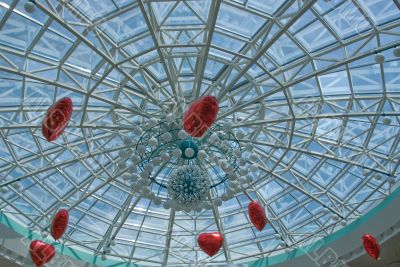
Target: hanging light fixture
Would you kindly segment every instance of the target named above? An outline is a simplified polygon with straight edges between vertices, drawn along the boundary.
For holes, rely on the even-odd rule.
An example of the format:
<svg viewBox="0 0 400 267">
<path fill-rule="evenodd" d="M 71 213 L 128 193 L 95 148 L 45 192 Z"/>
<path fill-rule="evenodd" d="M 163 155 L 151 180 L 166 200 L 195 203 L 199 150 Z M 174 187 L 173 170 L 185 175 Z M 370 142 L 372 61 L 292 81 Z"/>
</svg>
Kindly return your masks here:
<svg viewBox="0 0 400 267">
<path fill-rule="evenodd" d="M 134 192 L 138 192 L 143 197 L 150 199 L 156 205 L 161 205 L 166 209 L 170 209 L 199 212 L 203 209 L 211 209 L 212 205 L 221 206 L 226 201 L 242 190 L 244 185 L 252 182 L 253 178 L 250 174 L 258 170 L 258 164 L 248 165 L 246 158 L 256 159 L 255 155 L 249 152 L 253 147 L 247 142 L 247 150 L 243 150 L 241 144 L 236 138 L 238 134 L 232 131 L 231 123 L 224 126 L 214 124 L 208 129 L 201 138 L 191 137 L 182 129 L 178 127 L 179 123 L 171 123 L 166 120 L 158 121 L 153 120 L 141 123 L 146 130 L 141 129 L 139 125 L 134 125 L 132 133 L 122 133 L 121 139 L 125 147 L 118 152 L 118 166 L 120 170 L 127 170 L 121 176 L 123 183 L 131 185 Z M 210 188 L 217 188 L 216 192 L 224 192 L 210 200 L 209 196 Z M 247 174 L 249 178 L 244 177 Z"/>
</svg>

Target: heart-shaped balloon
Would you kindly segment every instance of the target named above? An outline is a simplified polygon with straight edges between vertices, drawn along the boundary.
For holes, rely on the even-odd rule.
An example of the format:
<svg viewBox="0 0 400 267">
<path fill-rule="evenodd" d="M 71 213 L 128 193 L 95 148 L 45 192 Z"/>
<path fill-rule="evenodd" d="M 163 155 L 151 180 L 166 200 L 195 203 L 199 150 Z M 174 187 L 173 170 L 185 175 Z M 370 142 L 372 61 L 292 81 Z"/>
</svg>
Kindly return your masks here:
<svg viewBox="0 0 400 267">
<path fill-rule="evenodd" d="M 203 233 L 199 235 L 198 239 L 198 243 L 200 247 L 204 252 L 210 256 L 210 257 L 215 255 L 220 249 L 222 245 L 224 240 L 222 234 L 218 232 L 213 232 L 211 233 Z"/>
<path fill-rule="evenodd" d="M 265 212 L 265 211 L 261 205 L 257 202 L 256 201 L 252 201 L 249 205 L 248 207 L 248 211 L 250 219 L 250 220 L 255 227 L 260 231 L 262 231 L 265 226 L 268 222 Z"/>
<path fill-rule="evenodd" d="M 70 97 L 66 97 L 61 99 L 52 106 L 48 111 L 42 123 L 42 133 L 45 138 L 49 141 L 53 141 L 57 139 L 63 132 L 67 126 L 70 120 L 73 109 L 72 101 Z"/>
<path fill-rule="evenodd" d="M 69 214 L 67 210 L 63 209 L 59 210 L 55 216 L 54 216 L 51 227 L 51 234 L 54 239 L 57 240 L 61 238 L 65 232 L 66 229 L 68 225 L 69 218 Z"/>
<path fill-rule="evenodd" d="M 55 249 L 53 245 L 50 245 L 38 240 L 36 240 L 31 242 L 30 247 L 30 253 L 32 260 L 35 264 L 38 267 L 42 266 L 50 261 L 55 255 Z"/>
<path fill-rule="evenodd" d="M 362 238 L 364 248 L 367 253 L 373 258 L 377 260 L 379 259 L 380 253 L 381 248 L 376 238 L 369 234 L 364 234 Z"/>
<path fill-rule="evenodd" d="M 217 99 L 213 96 L 204 96 L 191 104 L 188 109 L 185 113 L 183 117 L 183 129 L 189 134 L 193 137 L 202 137 L 204 134 L 212 125 L 214 123 L 219 110 L 218 103 Z"/>
</svg>

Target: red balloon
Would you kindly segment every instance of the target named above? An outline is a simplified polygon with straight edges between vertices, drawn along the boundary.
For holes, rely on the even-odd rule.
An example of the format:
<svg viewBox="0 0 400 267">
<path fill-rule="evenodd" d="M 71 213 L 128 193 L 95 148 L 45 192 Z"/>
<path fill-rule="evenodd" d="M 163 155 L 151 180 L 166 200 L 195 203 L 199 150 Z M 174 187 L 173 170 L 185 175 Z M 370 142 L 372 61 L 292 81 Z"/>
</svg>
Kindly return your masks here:
<svg viewBox="0 0 400 267">
<path fill-rule="evenodd" d="M 51 260 L 55 255 L 55 249 L 53 245 L 50 245 L 38 240 L 36 240 L 31 242 L 30 247 L 30 253 L 32 260 L 35 264 L 38 267 L 42 266 Z"/>
<path fill-rule="evenodd" d="M 218 103 L 217 99 L 213 96 L 204 96 L 191 104 L 187 111 L 185 113 L 183 117 L 183 127 L 185 131 L 193 137 L 202 137 L 206 131 L 210 128 L 215 121 L 217 115 L 219 110 Z"/>
<path fill-rule="evenodd" d="M 197 240 L 200 247 L 204 252 L 210 256 L 210 257 L 215 255 L 220 249 L 222 245 L 224 240 L 222 234 L 218 232 L 213 232 L 211 233 L 203 233 L 199 235 L 198 240 Z"/>
<path fill-rule="evenodd" d="M 70 97 L 66 97 L 61 99 L 52 106 L 48 111 L 42 123 L 42 133 L 45 138 L 49 141 L 53 141 L 57 139 L 63 132 L 67 126 L 70 120 L 73 109 L 72 101 Z"/>
<path fill-rule="evenodd" d="M 380 246 L 376 238 L 369 234 L 364 234 L 362 238 L 364 248 L 367 253 L 373 258 L 377 260 L 379 259 L 380 253 Z"/>
<path fill-rule="evenodd" d="M 66 229 L 68 225 L 69 218 L 69 214 L 67 210 L 63 209 L 61 209 L 54 217 L 52 222 L 51 229 L 51 234 L 54 239 L 57 240 L 61 238 L 65 232 Z"/>
<path fill-rule="evenodd" d="M 254 201 L 252 201 L 249 205 L 248 207 L 248 211 L 250 219 L 253 225 L 260 231 L 262 231 L 265 226 L 268 222 L 265 212 L 263 208 L 258 202 Z"/>
</svg>

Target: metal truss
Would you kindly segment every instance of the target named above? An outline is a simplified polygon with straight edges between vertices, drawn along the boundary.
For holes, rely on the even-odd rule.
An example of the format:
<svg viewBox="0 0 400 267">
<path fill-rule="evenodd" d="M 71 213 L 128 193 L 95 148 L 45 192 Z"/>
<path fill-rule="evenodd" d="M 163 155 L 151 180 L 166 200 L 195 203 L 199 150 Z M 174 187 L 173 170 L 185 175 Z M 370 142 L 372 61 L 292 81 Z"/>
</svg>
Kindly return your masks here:
<svg viewBox="0 0 400 267">
<path fill-rule="evenodd" d="M 350 1 L 282 0 L 266 5 L 255 0 L 160 1 L 156 0 L 122 1 L 63 1 L 37 0 L 37 13 L 29 14 L 23 10 L 23 1 L 12 0 L 0 3 L 0 163 L 1 211 L 33 229 L 47 231 L 53 214 L 62 206 L 68 208 L 74 221 L 62 241 L 66 246 L 79 247 L 97 255 L 104 254 L 127 263 L 162 266 L 209 265 L 250 261 L 280 253 L 285 249 L 297 247 L 334 232 L 356 219 L 393 192 L 398 186 L 400 160 L 400 84 L 399 59 L 392 51 L 400 46 L 398 0 Z M 162 209 L 133 191 L 121 177 L 124 170 L 117 169 L 118 151 L 125 148 L 122 137 L 150 118 L 163 119 L 169 112 L 178 117 L 190 102 L 208 93 L 217 96 L 220 102 L 219 123 L 232 122 L 233 131 L 242 131 L 245 136 L 240 142 L 253 144 L 257 160 L 248 162 L 258 166 L 258 173 L 244 190 L 222 206 L 198 213 L 188 213 Z M 69 95 L 74 100 L 74 115 L 64 135 L 56 142 L 46 143 L 41 134 L 41 120 L 48 107 L 57 99 Z M 220 253 L 208 259 L 194 244 L 199 232 L 223 231 L 225 241 Z M 256 199 L 266 207 L 271 225 L 261 234 L 253 232 L 247 213 L 248 199 Z M 386 56 L 383 62 L 374 60 L 377 53 Z M 213 190 L 210 198 L 220 196 L 222 192 Z"/>
</svg>

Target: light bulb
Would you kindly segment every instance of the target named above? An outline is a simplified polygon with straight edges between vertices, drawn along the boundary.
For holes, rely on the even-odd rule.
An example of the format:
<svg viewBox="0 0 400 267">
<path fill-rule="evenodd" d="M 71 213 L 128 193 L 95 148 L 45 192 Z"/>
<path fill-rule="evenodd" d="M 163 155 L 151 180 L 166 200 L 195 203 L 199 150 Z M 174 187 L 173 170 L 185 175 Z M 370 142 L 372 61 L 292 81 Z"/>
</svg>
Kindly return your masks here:
<svg viewBox="0 0 400 267">
<path fill-rule="evenodd" d="M 168 201 L 163 203 L 163 208 L 166 209 L 170 209 L 171 207 L 170 203 Z"/>
<path fill-rule="evenodd" d="M 254 153 L 250 154 L 250 155 L 249 159 L 254 162 L 258 160 L 258 156 Z"/>
<path fill-rule="evenodd" d="M 154 200 L 154 204 L 158 206 L 161 205 L 162 202 L 160 197 L 155 197 Z"/>
<path fill-rule="evenodd" d="M 213 143 L 219 141 L 219 137 L 217 133 L 213 133 L 210 137 L 209 139 L 211 143 Z"/>
<path fill-rule="evenodd" d="M 189 136 L 187 134 L 184 130 L 180 130 L 178 133 L 178 137 L 181 139 L 185 139 Z"/>
<path fill-rule="evenodd" d="M 220 207 L 222 205 L 222 201 L 221 198 L 215 198 L 213 201 L 214 205 L 218 207 Z"/>
<path fill-rule="evenodd" d="M 122 159 L 126 159 L 128 156 L 128 152 L 125 150 L 119 150 L 118 154 L 120 158 L 121 157 Z"/>
<path fill-rule="evenodd" d="M 236 157 L 241 157 L 242 153 L 240 149 L 238 148 L 234 150 L 233 153 Z"/>
<path fill-rule="evenodd" d="M 151 127 L 153 127 L 158 124 L 158 120 L 154 118 L 150 118 L 148 121 L 148 125 Z"/>
<path fill-rule="evenodd" d="M 146 171 L 143 171 L 140 175 L 141 178 L 145 180 L 148 179 L 149 175 L 150 174 Z"/>
<path fill-rule="evenodd" d="M 134 154 L 135 155 L 132 155 L 131 159 L 133 164 L 136 164 L 140 162 L 140 157 L 138 155 Z"/>
<path fill-rule="evenodd" d="M 380 54 L 376 54 L 375 57 L 375 62 L 379 64 L 383 63 L 385 60 L 385 59 L 384 55 Z"/>
<path fill-rule="evenodd" d="M 137 182 L 139 180 L 139 176 L 137 174 L 133 174 L 130 176 L 131 182 Z"/>
<path fill-rule="evenodd" d="M 48 233 L 46 231 L 42 231 L 41 234 L 42 238 L 47 238 L 48 237 Z"/>
<path fill-rule="evenodd" d="M 246 177 L 246 181 L 249 185 L 253 180 L 253 177 L 251 175 L 247 175 Z"/>
<path fill-rule="evenodd" d="M 24 5 L 24 9 L 27 13 L 31 13 L 35 12 L 36 8 L 36 6 L 33 2 L 28 0 L 29 1 L 26 1 Z"/>
<path fill-rule="evenodd" d="M 390 185 L 392 185 L 396 183 L 395 178 L 393 177 L 389 177 L 387 180 Z"/>
<path fill-rule="evenodd" d="M 234 181 L 238 178 L 237 177 L 236 173 L 232 173 L 228 174 L 228 178 L 230 181 Z"/>
<path fill-rule="evenodd" d="M 162 137 L 163 141 L 166 142 L 170 142 L 172 139 L 172 134 L 168 132 L 167 132 L 163 134 Z"/>
<path fill-rule="evenodd" d="M 235 135 L 237 139 L 243 139 L 245 137 L 245 133 L 244 135 L 243 131 L 239 131 L 241 130 L 237 131 Z"/>
<path fill-rule="evenodd" d="M 240 175 L 242 176 L 246 176 L 248 174 L 248 170 L 245 168 L 241 168 L 239 171 Z"/>
<path fill-rule="evenodd" d="M 247 181 L 245 177 L 242 177 L 238 179 L 239 183 L 243 185 L 247 183 Z"/>
<path fill-rule="evenodd" d="M 168 123 L 172 123 L 174 120 L 174 115 L 171 113 L 170 113 L 166 115 L 166 120 Z"/>
<path fill-rule="evenodd" d="M 328 208 L 324 208 L 322 212 L 323 212 L 324 215 L 326 215 L 331 212 L 330 211 Z"/>
<path fill-rule="evenodd" d="M 275 234 L 274 237 L 276 240 L 280 240 L 281 238 L 279 234 Z"/>
<path fill-rule="evenodd" d="M 143 130 L 139 127 L 141 126 L 136 126 L 138 125 L 134 126 L 133 130 L 132 131 L 134 135 L 139 136 L 143 134 Z"/>
<path fill-rule="evenodd" d="M 156 197 L 154 192 L 152 192 L 148 195 L 148 199 L 152 200 L 156 199 L 154 198 Z"/>
<path fill-rule="evenodd" d="M 150 189 L 148 187 L 144 187 L 143 189 L 142 187 L 142 192 L 145 196 L 149 194 L 150 193 Z"/>
<path fill-rule="evenodd" d="M 193 148 L 189 148 L 185 149 L 185 156 L 188 158 L 192 158 L 194 156 L 195 152 Z"/>
<path fill-rule="evenodd" d="M 161 163 L 161 159 L 158 157 L 154 157 L 151 162 L 153 162 L 151 163 L 155 166 L 157 166 Z"/>
<path fill-rule="evenodd" d="M 384 119 L 383 117 L 382 123 L 385 125 L 390 125 L 391 123 L 391 119 L 387 117 L 385 117 Z"/>
<path fill-rule="evenodd" d="M 221 198 L 222 201 L 227 201 L 228 199 L 227 195 L 225 194 L 227 193 L 223 193 L 220 198 Z"/>
<path fill-rule="evenodd" d="M 128 174 L 124 174 L 122 177 L 125 183 L 126 182 L 129 180 L 130 180 L 130 175 Z"/>
<path fill-rule="evenodd" d="M 144 171 L 146 171 L 149 175 L 153 172 L 154 168 L 154 166 L 150 163 L 146 165 L 144 169 Z"/>
<path fill-rule="evenodd" d="M 203 150 L 199 150 L 198 153 L 198 158 L 202 160 L 204 160 L 205 159 L 207 155 L 205 151 Z"/>
<path fill-rule="evenodd" d="M 170 159 L 170 157 L 168 153 L 166 152 L 165 152 L 161 154 L 161 158 L 163 162 L 168 162 Z"/>
<path fill-rule="evenodd" d="M 232 128 L 232 123 L 230 122 L 225 122 L 222 127 L 223 131 L 224 131 L 226 132 L 231 130 Z"/>
<path fill-rule="evenodd" d="M 246 165 L 246 160 L 244 158 L 240 158 L 239 161 L 239 165 L 243 167 L 244 166 Z"/>
<path fill-rule="evenodd" d="M 237 184 L 234 182 L 230 182 L 229 185 L 230 187 L 234 189 L 234 190 L 238 188 L 238 184 Z"/>
<path fill-rule="evenodd" d="M 245 146 L 245 149 L 249 151 L 250 153 L 252 151 L 254 147 L 252 143 L 248 142 L 247 142 Z"/>
<path fill-rule="evenodd" d="M 144 155 L 146 152 L 146 147 L 143 145 L 138 145 L 137 147 L 137 151 L 140 155 Z"/>
<path fill-rule="evenodd" d="M 126 162 L 125 161 L 121 161 L 117 164 L 119 169 L 125 169 L 126 167 Z"/>
<path fill-rule="evenodd" d="M 132 145 L 132 139 L 128 136 L 124 136 L 123 139 L 124 144 L 128 146 Z"/>
<path fill-rule="evenodd" d="M 158 143 L 158 140 L 155 138 L 153 137 L 149 139 L 148 142 L 150 146 L 154 148 L 157 147 Z"/>
<path fill-rule="evenodd" d="M 250 173 L 251 172 L 256 172 L 258 169 L 258 165 L 257 164 L 253 164 L 251 165 L 250 165 L 248 169 Z"/>
<path fill-rule="evenodd" d="M 20 190 L 21 188 L 21 184 L 18 182 L 13 183 L 12 185 L 16 190 Z"/>
<path fill-rule="evenodd" d="M 107 256 L 104 254 L 101 255 L 101 260 L 103 261 L 107 260 Z"/>
<path fill-rule="evenodd" d="M 172 153 L 175 158 L 180 158 L 182 156 L 182 152 L 181 149 L 177 148 L 175 149 L 174 149 Z"/>
<path fill-rule="evenodd" d="M 137 166 L 134 164 L 129 164 L 128 167 L 128 171 L 132 173 L 136 172 L 137 170 Z"/>
<path fill-rule="evenodd" d="M 397 57 L 400 57 L 400 47 L 398 47 L 393 50 L 393 55 Z"/>
</svg>

